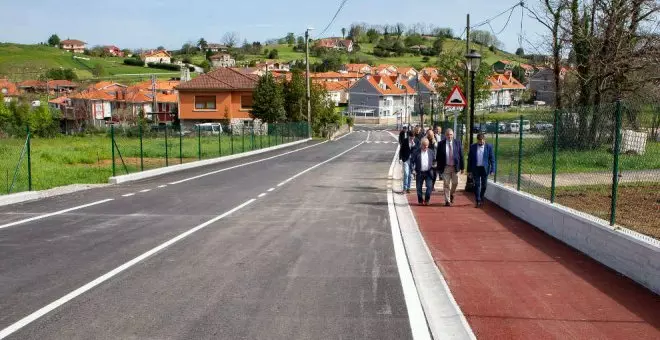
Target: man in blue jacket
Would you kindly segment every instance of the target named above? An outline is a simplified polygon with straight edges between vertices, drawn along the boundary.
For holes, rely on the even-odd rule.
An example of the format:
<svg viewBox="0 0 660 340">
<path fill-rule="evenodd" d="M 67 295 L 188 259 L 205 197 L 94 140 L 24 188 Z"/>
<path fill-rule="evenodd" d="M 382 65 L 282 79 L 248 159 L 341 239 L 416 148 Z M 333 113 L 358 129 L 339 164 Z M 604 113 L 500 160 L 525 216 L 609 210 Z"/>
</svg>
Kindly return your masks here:
<svg viewBox="0 0 660 340">
<path fill-rule="evenodd" d="M 432 182 L 435 174 L 434 172 L 433 165 L 435 158 L 435 154 L 433 150 L 429 148 L 430 141 L 425 137 L 420 141 L 421 147 L 417 149 L 414 155 L 412 155 L 412 159 L 413 167 L 416 173 L 416 182 L 418 202 L 421 205 L 429 205 L 433 185 Z M 423 194 L 422 188 L 425 183 L 426 187 L 426 190 Z"/>
<path fill-rule="evenodd" d="M 488 176 L 495 173 L 496 169 L 496 163 L 492 145 L 486 143 L 485 134 L 479 133 L 477 136 L 477 142 L 470 147 L 468 158 L 468 172 L 473 178 L 475 185 L 476 208 L 483 206 L 483 198 L 486 192 Z"/>
</svg>

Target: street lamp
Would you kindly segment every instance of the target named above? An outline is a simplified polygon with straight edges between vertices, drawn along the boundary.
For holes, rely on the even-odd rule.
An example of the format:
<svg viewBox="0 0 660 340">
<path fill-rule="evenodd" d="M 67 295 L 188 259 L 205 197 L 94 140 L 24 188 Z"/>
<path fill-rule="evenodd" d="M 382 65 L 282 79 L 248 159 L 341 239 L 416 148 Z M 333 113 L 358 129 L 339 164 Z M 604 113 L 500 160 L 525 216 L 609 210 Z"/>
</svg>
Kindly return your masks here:
<svg viewBox="0 0 660 340">
<path fill-rule="evenodd" d="M 481 62 L 481 55 L 474 50 L 472 50 L 465 56 L 466 60 L 466 66 L 468 71 L 470 75 L 470 80 L 471 84 L 470 89 L 470 110 L 469 131 L 468 129 L 469 137 L 469 145 L 473 144 L 474 113 L 475 109 L 475 74 L 478 70 Z"/>
<path fill-rule="evenodd" d="M 309 55 L 309 32 L 315 28 L 308 27 L 305 32 L 305 37 L 306 51 L 305 55 L 306 71 L 306 89 L 307 109 L 308 131 L 308 138 L 312 138 L 311 125 L 311 93 L 310 78 Z"/>
</svg>

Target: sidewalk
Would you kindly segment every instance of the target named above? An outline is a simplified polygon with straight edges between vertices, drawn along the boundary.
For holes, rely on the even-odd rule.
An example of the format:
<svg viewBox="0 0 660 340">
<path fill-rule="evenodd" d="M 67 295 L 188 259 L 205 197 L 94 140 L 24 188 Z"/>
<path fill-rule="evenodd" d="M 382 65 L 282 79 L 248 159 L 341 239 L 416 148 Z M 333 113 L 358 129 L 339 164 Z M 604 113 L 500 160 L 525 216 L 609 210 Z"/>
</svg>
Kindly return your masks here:
<svg viewBox="0 0 660 340">
<path fill-rule="evenodd" d="M 453 295 L 477 337 L 481 339 L 660 339 L 660 297 L 612 271 L 591 259 L 495 206 L 487 204 L 484 209 L 475 209 L 472 194 L 457 193 L 454 207 L 445 207 L 441 192 L 434 193 L 429 207 L 418 206 L 414 191 L 407 197 L 420 229 L 438 267 L 446 280 Z M 435 185 L 441 189 L 441 181 Z"/>
</svg>

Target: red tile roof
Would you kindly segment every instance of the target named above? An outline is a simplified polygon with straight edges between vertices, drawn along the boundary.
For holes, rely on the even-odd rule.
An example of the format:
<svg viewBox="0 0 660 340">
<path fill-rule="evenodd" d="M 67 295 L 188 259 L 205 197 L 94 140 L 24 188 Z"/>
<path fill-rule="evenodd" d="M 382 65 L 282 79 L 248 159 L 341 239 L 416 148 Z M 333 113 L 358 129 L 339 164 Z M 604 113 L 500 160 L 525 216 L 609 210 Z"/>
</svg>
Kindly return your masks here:
<svg viewBox="0 0 660 340">
<path fill-rule="evenodd" d="M 488 78 L 491 90 L 496 90 L 517 89 L 524 90 L 526 87 L 522 84 L 510 74 L 494 74 Z"/>
<path fill-rule="evenodd" d="M 87 44 L 83 41 L 74 39 L 67 39 L 60 41 L 61 46 L 62 45 L 83 45 Z"/>
<path fill-rule="evenodd" d="M 66 96 L 62 96 L 48 101 L 49 103 L 56 104 L 66 104 L 68 103 L 70 99 Z"/>
<path fill-rule="evenodd" d="M 173 81 L 157 80 L 156 83 L 156 90 L 159 91 L 170 91 L 174 90 L 176 86 L 180 85 L 180 81 Z M 137 87 L 141 89 L 139 90 L 146 91 L 151 91 L 152 89 L 152 81 L 150 80 L 146 80 L 148 81 L 141 82 L 135 85 Z"/>
<path fill-rule="evenodd" d="M 404 88 L 401 88 L 396 85 L 396 81 L 397 77 L 381 76 L 367 76 L 369 83 L 377 90 L 384 95 L 392 95 L 413 94 L 417 92 L 410 86 L 406 80 L 402 80 L 398 83 Z M 381 87 L 381 83 L 385 85 L 385 89 Z"/>
<path fill-rule="evenodd" d="M 219 68 L 211 72 L 201 75 L 194 79 L 180 84 L 176 89 L 183 90 L 229 90 L 254 89 L 258 81 L 258 76 L 244 73 L 230 68 Z"/>
<path fill-rule="evenodd" d="M 37 80 L 27 80 L 25 81 L 19 82 L 18 85 L 21 88 L 26 88 L 30 87 L 37 88 L 41 88 L 45 87 L 45 82 Z"/>
<path fill-rule="evenodd" d="M 367 68 L 371 69 L 371 66 L 368 64 L 348 64 L 344 65 L 345 70 L 349 72 L 361 72 L 362 69 Z"/>
<path fill-rule="evenodd" d="M 111 101 L 117 98 L 112 95 L 103 91 L 93 89 L 89 89 L 71 95 L 70 98 L 74 99 L 91 100 L 100 100 Z"/>
<path fill-rule="evenodd" d="M 15 83 L 11 82 L 6 79 L 0 79 L 0 93 L 4 96 L 18 96 L 19 94 L 18 89 Z"/>
<path fill-rule="evenodd" d="M 328 82 L 318 81 L 314 83 L 321 85 L 328 91 L 330 92 L 343 91 L 347 91 L 350 86 L 350 82 L 348 81 Z"/>
</svg>

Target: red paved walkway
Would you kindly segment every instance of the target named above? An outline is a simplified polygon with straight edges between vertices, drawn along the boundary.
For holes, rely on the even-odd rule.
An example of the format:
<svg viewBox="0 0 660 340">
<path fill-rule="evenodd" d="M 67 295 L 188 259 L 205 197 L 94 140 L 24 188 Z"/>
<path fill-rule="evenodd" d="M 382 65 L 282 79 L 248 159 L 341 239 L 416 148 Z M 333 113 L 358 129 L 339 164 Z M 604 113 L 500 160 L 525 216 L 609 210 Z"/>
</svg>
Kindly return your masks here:
<svg viewBox="0 0 660 340">
<path fill-rule="evenodd" d="M 660 297 L 600 264 L 495 206 L 486 206 L 483 210 L 474 208 L 471 194 L 457 193 L 455 207 L 444 207 L 440 194 L 436 192 L 429 207 L 417 206 L 415 194 L 407 195 L 417 221 L 436 263 L 445 277 L 452 292 L 475 333 L 479 339 L 660 339 Z"/>
</svg>

